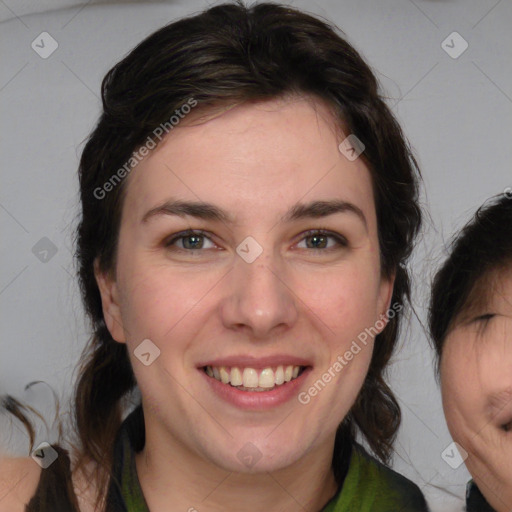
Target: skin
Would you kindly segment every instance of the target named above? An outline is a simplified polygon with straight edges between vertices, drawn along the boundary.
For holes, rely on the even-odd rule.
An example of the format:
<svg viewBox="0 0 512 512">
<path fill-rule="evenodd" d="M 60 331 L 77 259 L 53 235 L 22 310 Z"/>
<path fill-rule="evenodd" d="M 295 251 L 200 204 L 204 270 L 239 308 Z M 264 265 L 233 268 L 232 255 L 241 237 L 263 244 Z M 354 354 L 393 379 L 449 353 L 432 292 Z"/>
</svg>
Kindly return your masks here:
<svg viewBox="0 0 512 512">
<path fill-rule="evenodd" d="M 97 273 L 106 322 L 115 341 L 128 344 L 131 361 L 143 399 L 147 444 L 135 461 L 147 503 L 152 510 L 163 510 L 172 502 L 176 510 L 266 510 L 270 511 L 319 510 L 337 490 L 331 466 L 336 429 L 353 404 L 364 381 L 372 354 L 373 340 L 306 406 L 294 399 L 265 411 L 244 411 L 224 401 L 213 393 L 196 366 L 201 361 L 223 356 L 291 354 L 311 360 L 312 370 L 299 391 L 306 391 L 351 344 L 364 329 L 374 325 L 389 307 L 394 279 L 381 277 L 375 206 L 370 174 L 361 157 L 351 162 L 337 150 L 341 139 L 328 109 L 314 99 L 298 97 L 240 105 L 202 122 L 183 122 L 129 175 L 120 231 L 117 265 L 113 277 Z M 161 214 L 141 223 L 144 214 L 170 198 L 213 203 L 233 215 L 234 224 Z M 362 211 L 365 221 L 349 210 L 322 218 L 280 222 L 280 218 L 293 204 L 336 199 L 350 202 Z M 206 230 L 208 238 L 202 239 L 202 249 L 185 249 L 184 238 L 165 248 L 165 241 L 187 228 Z M 148 337 L 162 352 L 150 366 L 143 366 L 132 351 Z M 249 235 L 263 248 L 263 252 L 251 265 L 238 256 L 235 248 Z M 330 238 L 322 240 L 318 249 L 304 232 L 322 227 L 347 238 L 347 247 Z M 257 464 L 248 469 L 236 454 L 249 441 L 262 453 Z"/>
<path fill-rule="evenodd" d="M 512 269 L 494 276 L 487 285 L 494 284 L 492 296 L 487 305 L 471 313 L 470 317 L 460 321 L 447 337 L 441 363 L 441 376 L 443 404 L 448 426 L 454 440 L 469 453 L 465 463 L 479 489 L 496 512 L 509 512 L 512 508 L 512 475 L 510 463 L 512 456 Z M 492 318 L 486 320 L 482 315 L 495 314 Z"/>
</svg>

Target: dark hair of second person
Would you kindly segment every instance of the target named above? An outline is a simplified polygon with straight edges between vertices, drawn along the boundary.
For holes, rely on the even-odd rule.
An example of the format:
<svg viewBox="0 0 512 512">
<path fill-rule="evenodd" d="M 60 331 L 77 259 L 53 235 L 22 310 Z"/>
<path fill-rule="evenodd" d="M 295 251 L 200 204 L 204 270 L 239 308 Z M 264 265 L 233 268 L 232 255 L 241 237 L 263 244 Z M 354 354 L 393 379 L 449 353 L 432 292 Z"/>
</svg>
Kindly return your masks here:
<svg viewBox="0 0 512 512">
<path fill-rule="evenodd" d="M 435 276 L 432 289 L 429 316 L 429 329 L 437 356 L 437 370 L 440 377 L 444 409 L 448 426 L 454 440 L 460 445 L 465 462 L 473 478 L 468 484 L 467 510 L 481 512 L 491 511 L 508 512 L 512 507 L 512 482 L 510 468 L 512 457 L 512 200 L 503 194 L 486 202 L 456 236 L 450 248 L 449 255 Z"/>
</svg>

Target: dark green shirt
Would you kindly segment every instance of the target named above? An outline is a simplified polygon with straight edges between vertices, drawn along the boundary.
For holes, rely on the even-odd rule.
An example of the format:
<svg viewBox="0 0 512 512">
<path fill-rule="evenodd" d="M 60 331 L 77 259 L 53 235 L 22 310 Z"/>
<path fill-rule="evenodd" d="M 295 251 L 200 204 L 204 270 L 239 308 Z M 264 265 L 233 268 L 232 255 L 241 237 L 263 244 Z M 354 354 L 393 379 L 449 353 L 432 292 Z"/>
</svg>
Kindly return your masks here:
<svg viewBox="0 0 512 512">
<path fill-rule="evenodd" d="M 321 512 L 428 512 L 428 508 L 421 492 L 415 484 L 379 462 L 364 451 L 359 445 L 355 444 L 352 450 L 347 473 L 341 486 L 336 494 L 325 506 Z M 149 512 L 137 475 L 135 461 L 135 453 L 143 448 L 144 440 L 136 435 L 141 425 L 128 431 L 125 421 L 118 437 L 115 458 L 118 466 L 115 472 L 121 482 L 121 489 L 112 488 L 110 498 L 113 505 L 112 509 L 121 512 Z"/>
</svg>

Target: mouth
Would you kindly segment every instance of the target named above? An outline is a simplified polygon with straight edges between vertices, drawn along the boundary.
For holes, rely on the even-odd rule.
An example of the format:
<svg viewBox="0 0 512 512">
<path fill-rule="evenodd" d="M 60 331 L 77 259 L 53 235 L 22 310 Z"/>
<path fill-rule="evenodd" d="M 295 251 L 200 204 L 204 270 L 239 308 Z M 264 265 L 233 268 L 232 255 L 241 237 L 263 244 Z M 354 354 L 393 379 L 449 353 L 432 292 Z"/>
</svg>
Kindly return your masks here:
<svg viewBox="0 0 512 512">
<path fill-rule="evenodd" d="M 284 386 L 300 377 L 308 367 L 299 365 L 286 365 L 270 366 L 260 369 L 251 367 L 225 366 L 212 366 L 208 365 L 201 368 L 208 377 L 237 390 L 247 392 L 268 392 Z"/>
</svg>

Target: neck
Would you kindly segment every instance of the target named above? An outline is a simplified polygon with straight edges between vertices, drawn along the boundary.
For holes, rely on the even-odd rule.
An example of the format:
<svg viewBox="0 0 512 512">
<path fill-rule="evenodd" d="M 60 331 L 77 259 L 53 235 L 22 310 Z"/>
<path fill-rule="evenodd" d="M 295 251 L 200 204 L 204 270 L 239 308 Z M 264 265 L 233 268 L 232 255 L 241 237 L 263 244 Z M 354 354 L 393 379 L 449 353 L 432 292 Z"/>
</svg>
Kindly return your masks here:
<svg viewBox="0 0 512 512">
<path fill-rule="evenodd" d="M 318 511 L 334 496 L 338 488 L 331 465 L 334 442 L 334 437 L 319 447 L 311 451 L 292 465 L 275 471 L 253 474 L 229 472 L 193 453 L 177 440 L 169 437 L 167 432 L 164 443 L 156 433 L 146 429 L 146 441 L 143 450 L 136 455 L 136 465 L 138 477 L 148 506 L 151 510 L 165 510 L 171 502 L 176 510 L 215 512 L 230 510 L 249 512 L 264 510 L 268 512 L 290 512 L 298 510 L 307 510 Z"/>
</svg>

